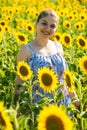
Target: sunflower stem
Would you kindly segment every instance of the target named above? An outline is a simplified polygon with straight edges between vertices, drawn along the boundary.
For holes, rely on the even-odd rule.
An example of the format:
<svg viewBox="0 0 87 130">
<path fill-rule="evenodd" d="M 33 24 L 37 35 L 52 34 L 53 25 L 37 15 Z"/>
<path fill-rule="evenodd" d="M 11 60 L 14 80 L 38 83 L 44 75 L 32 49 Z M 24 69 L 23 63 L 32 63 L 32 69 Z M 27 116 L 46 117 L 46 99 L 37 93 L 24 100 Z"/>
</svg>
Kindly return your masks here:
<svg viewBox="0 0 87 130">
<path fill-rule="evenodd" d="M 33 99 L 32 94 L 32 80 L 29 81 L 29 85 L 28 88 L 29 86 L 28 90 L 30 97 L 30 109 L 31 107 L 30 113 L 31 111 L 30 115 L 32 123 L 30 125 L 30 130 L 33 130 L 34 126 L 34 112 L 32 110 L 33 103 L 32 100 Z"/>
<path fill-rule="evenodd" d="M 3 56 L 3 59 L 4 57 L 5 54 L 5 60 L 4 58 L 3 60 L 3 64 L 4 66 L 6 59 L 7 61 L 7 50 L 6 46 L 7 48 L 7 44 L 4 34 L 2 35 L 3 39 L 2 45 L 4 49 L 4 53 L 5 52 Z"/>
<path fill-rule="evenodd" d="M 80 89 L 79 95 L 80 93 L 80 111 L 82 114 L 83 110 L 83 106 L 82 99 L 83 94 L 82 96 L 82 89 L 81 84 L 80 82 L 80 86 L 79 89 L 80 87 L 79 91 Z M 83 130 L 83 117 L 81 115 L 81 121 L 80 119 L 81 126 L 80 124 L 81 130 Z"/>
</svg>

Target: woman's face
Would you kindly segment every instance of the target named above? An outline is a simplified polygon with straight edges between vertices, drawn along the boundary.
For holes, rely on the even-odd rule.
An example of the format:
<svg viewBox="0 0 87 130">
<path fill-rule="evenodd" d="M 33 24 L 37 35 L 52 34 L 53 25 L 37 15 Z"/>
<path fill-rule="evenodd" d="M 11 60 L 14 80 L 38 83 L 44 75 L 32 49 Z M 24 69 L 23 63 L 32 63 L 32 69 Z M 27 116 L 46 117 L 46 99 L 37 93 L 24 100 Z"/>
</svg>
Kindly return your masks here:
<svg viewBox="0 0 87 130">
<path fill-rule="evenodd" d="M 39 22 L 37 22 L 36 26 L 36 30 L 37 36 L 48 39 L 52 37 L 57 28 L 58 19 L 54 16 L 49 16 L 51 15 L 44 17 L 39 20 Z"/>
</svg>

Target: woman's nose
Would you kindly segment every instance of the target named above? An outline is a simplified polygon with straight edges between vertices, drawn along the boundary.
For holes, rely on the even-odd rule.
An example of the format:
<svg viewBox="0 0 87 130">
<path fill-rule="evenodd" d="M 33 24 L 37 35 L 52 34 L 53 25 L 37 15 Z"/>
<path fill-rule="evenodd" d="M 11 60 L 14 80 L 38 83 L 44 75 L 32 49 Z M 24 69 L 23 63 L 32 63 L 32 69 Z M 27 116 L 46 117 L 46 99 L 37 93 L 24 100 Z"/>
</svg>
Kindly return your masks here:
<svg viewBox="0 0 87 130">
<path fill-rule="evenodd" d="M 50 31 L 51 29 L 48 25 L 46 28 L 47 31 Z"/>
</svg>

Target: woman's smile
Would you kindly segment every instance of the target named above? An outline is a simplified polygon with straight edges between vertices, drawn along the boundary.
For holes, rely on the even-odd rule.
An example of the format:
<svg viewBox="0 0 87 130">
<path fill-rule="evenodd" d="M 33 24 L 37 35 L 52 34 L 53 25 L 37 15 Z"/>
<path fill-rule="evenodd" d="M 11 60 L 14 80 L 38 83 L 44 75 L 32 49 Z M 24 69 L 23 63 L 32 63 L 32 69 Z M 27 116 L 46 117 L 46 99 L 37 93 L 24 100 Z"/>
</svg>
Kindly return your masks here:
<svg viewBox="0 0 87 130">
<path fill-rule="evenodd" d="M 46 35 L 50 35 L 50 33 L 46 31 L 42 31 L 42 33 Z"/>
</svg>

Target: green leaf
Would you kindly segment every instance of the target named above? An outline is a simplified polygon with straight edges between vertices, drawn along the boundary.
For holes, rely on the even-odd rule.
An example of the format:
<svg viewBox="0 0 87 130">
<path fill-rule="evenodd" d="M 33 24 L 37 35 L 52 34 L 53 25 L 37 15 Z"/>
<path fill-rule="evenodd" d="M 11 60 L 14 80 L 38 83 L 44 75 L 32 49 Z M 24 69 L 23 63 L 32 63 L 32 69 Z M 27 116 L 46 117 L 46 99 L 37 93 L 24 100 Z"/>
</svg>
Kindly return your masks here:
<svg viewBox="0 0 87 130">
<path fill-rule="evenodd" d="M 87 118 L 87 111 L 84 111 L 81 116 L 84 118 Z"/>
</svg>

